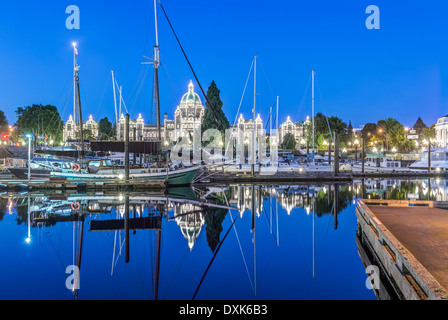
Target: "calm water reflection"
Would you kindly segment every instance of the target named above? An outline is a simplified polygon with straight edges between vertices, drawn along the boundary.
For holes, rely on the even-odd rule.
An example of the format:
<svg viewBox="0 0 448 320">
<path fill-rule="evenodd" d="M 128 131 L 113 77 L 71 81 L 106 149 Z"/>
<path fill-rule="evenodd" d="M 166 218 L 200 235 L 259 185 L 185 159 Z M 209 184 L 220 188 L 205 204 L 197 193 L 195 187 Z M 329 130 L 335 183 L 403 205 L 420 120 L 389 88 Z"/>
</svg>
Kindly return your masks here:
<svg viewBox="0 0 448 320">
<path fill-rule="evenodd" d="M 392 199 L 430 199 L 446 201 L 447 189 L 445 180 L 411 180 L 362 180 L 346 185 L 246 186 L 197 189 L 190 188 L 172 189 L 169 193 L 125 194 L 2 194 L 0 200 L 0 252 L 3 258 L 0 267 L 0 299 L 267 299 L 376 299 L 374 292 L 366 287 L 366 273 L 358 252 L 356 237 L 357 223 L 355 215 L 356 200 L 362 197 Z"/>
</svg>

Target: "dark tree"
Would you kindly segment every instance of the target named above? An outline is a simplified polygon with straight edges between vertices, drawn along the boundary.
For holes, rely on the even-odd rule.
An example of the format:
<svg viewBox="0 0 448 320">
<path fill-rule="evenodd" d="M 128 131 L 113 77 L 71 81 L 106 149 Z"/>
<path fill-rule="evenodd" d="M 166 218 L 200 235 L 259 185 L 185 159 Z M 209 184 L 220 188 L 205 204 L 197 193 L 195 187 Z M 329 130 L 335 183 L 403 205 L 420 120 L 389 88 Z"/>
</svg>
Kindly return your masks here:
<svg viewBox="0 0 448 320">
<path fill-rule="evenodd" d="M 201 129 L 203 133 L 206 129 L 214 129 L 225 130 L 230 128 L 230 124 L 227 118 L 222 109 L 223 103 L 220 98 L 220 91 L 216 85 L 214 81 L 212 81 L 208 89 L 207 94 L 207 99 L 210 103 L 206 102 L 206 108 L 202 125 Z M 218 120 L 221 123 L 222 127 L 221 129 L 218 124 Z M 225 133 L 222 131 L 223 135 Z"/>
<path fill-rule="evenodd" d="M 327 117 L 321 113 L 317 113 L 315 117 L 315 137 L 322 137 L 323 140 L 329 141 L 335 132 L 337 132 L 339 136 L 339 141 L 344 143 L 347 138 L 347 124 L 339 118 L 335 116 L 332 116 L 327 119 Z M 312 124 L 307 128 L 310 132 L 306 135 L 312 139 Z"/>
<path fill-rule="evenodd" d="M 16 127 L 18 136 L 23 136 L 26 134 L 33 133 L 37 135 L 52 137 L 57 144 L 62 141 L 63 131 L 63 123 L 60 115 L 56 107 L 51 105 L 45 105 L 47 106 L 33 104 L 32 106 L 20 107 L 16 110 L 17 118 Z"/>
<path fill-rule="evenodd" d="M 0 133 L 7 132 L 9 132 L 9 124 L 4 113 L 4 111 L 0 110 Z"/>
<path fill-rule="evenodd" d="M 213 253 L 216 249 L 220 242 L 220 236 L 223 229 L 222 224 L 227 214 L 228 210 L 224 209 L 209 209 L 209 212 L 205 215 L 206 231 L 206 236 L 208 244 Z"/>
<path fill-rule="evenodd" d="M 353 138 L 353 128 L 350 120 L 349 123 L 347 130 L 347 140 L 345 141 L 351 141 Z"/>
<path fill-rule="evenodd" d="M 377 126 L 377 135 L 380 140 L 385 141 L 393 145 L 397 145 L 399 142 L 404 140 L 405 131 L 404 130 L 404 126 L 397 120 L 393 118 L 389 118 L 387 119 L 378 121 Z"/>
<path fill-rule="evenodd" d="M 425 124 L 421 118 L 422 117 L 419 117 L 413 127 L 413 128 L 416 132 L 418 135 L 422 135 L 425 128 L 427 128 L 426 124 Z"/>
<path fill-rule="evenodd" d="M 296 145 L 296 141 L 294 136 L 292 133 L 288 133 L 284 136 L 282 144 L 282 148 L 288 150 L 292 150 L 294 149 Z"/>
<path fill-rule="evenodd" d="M 111 139 L 109 138 L 113 136 L 113 127 L 112 123 L 108 120 L 108 117 L 104 117 L 106 118 L 101 119 L 98 124 L 98 129 L 99 139 L 102 140 L 106 140 Z"/>
<path fill-rule="evenodd" d="M 376 135 L 377 129 L 377 125 L 374 123 L 368 123 L 363 127 L 362 132 L 362 136 L 365 140 L 366 142 L 370 140 L 372 136 Z"/>
</svg>

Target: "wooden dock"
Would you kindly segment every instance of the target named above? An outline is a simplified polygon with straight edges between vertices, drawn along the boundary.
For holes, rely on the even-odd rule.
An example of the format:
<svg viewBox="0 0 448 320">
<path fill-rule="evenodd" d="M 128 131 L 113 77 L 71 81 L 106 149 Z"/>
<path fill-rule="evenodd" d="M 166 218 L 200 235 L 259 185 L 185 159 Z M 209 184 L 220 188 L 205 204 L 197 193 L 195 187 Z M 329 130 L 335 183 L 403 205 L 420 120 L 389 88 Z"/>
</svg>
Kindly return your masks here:
<svg viewBox="0 0 448 320">
<path fill-rule="evenodd" d="M 78 190 L 86 190 L 93 191 L 97 190 L 120 191 L 137 191 L 154 189 L 159 190 L 167 187 L 166 186 L 165 179 L 139 180 L 132 180 L 128 183 L 124 180 L 115 179 L 88 181 L 60 179 L 50 178 L 52 179 L 40 180 L 33 180 L 29 181 L 25 180 L 15 180 L 11 179 L 0 181 L 0 190 L 7 192 L 16 192 L 36 190 L 42 191 L 59 190 L 63 191 Z"/>
<path fill-rule="evenodd" d="M 354 180 L 365 179 L 392 178 L 401 179 L 445 178 L 448 177 L 448 173 L 419 173 L 409 172 L 405 173 L 401 172 L 381 173 L 363 173 L 341 172 L 336 175 L 332 172 L 299 173 L 297 172 L 280 172 L 273 174 L 262 174 L 256 173 L 253 176 L 249 173 L 231 173 L 215 172 L 206 176 L 199 180 L 198 184 L 215 184 L 219 185 L 228 184 L 237 184 L 256 183 L 260 184 L 264 183 L 268 184 L 277 183 L 286 183 L 295 184 L 300 183 L 319 182 L 350 183 Z"/>
<path fill-rule="evenodd" d="M 448 212 L 446 203 L 427 201 L 373 200 L 366 200 L 358 201 L 356 212 L 358 223 L 358 233 L 364 245 L 368 247 L 380 266 L 383 278 L 387 278 L 391 283 L 399 298 L 409 300 L 448 300 Z"/>
</svg>

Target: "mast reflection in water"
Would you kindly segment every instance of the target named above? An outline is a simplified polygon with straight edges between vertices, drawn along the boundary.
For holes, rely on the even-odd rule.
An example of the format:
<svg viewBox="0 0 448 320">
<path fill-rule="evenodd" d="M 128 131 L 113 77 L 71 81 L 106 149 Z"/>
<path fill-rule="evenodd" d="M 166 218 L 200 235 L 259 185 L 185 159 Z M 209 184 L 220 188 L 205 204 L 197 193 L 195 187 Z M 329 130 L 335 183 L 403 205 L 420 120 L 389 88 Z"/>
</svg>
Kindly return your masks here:
<svg viewBox="0 0 448 320">
<path fill-rule="evenodd" d="M 357 223 L 355 213 L 356 199 L 364 197 L 381 198 L 445 200 L 447 195 L 446 181 L 432 179 L 411 181 L 389 180 L 370 180 L 338 185 L 257 186 L 259 185 L 202 188 L 176 188 L 164 193 L 44 194 L 2 194 L 0 200 L 0 232 L 3 260 L 0 266 L 1 299 L 188 299 L 269 299 L 376 299 L 376 292 L 366 287 L 367 275 L 358 251 L 359 242 L 356 238 Z"/>
</svg>

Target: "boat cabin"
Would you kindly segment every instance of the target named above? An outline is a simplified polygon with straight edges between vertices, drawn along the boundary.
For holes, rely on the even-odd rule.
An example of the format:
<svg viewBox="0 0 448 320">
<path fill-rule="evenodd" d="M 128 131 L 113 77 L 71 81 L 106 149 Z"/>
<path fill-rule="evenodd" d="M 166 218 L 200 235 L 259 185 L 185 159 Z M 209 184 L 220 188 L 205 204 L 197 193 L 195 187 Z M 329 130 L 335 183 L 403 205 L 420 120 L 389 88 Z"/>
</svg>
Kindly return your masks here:
<svg viewBox="0 0 448 320">
<path fill-rule="evenodd" d="M 373 167 L 386 168 L 401 168 L 401 162 L 400 160 L 388 159 L 386 155 L 378 154 L 367 154 L 366 157 L 365 161 L 365 165 Z"/>
<path fill-rule="evenodd" d="M 121 166 L 117 166 L 113 164 L 112 160 L 106 159 L 94 159 L 96 160 L 91 160 L 87 162 L 88 173 L 96 173 L 101 170 L 107 170 L 123 168 Z"/>
</svg>

